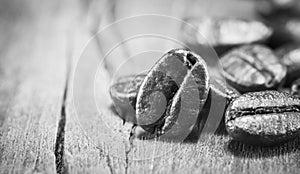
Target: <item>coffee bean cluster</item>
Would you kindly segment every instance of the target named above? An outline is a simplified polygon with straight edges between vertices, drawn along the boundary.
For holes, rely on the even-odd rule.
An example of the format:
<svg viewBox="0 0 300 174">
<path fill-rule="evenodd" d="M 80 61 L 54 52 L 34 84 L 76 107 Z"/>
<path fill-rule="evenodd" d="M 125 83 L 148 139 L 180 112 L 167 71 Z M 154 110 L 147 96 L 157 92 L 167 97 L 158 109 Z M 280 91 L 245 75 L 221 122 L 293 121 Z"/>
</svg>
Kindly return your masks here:
<svg viewBox="0 0 300 174">
<path fill-rule="evenodd" d="M 248 144 L 264 146 L 277 145 L 299 136 L 300 132 L 300 43 L 300 39 L 293 35 L 300 30 L 292 25 L 282 27 L 282 21 L 299 20 L 300 9 L 290 4 L 276 4 L 273 0 L 259 7 L 258 12 L 263 20 L 253 21 L 231 18 L 206 17 L 187 19 L 187 22 L 194 24 L 196 27 L 192 29 L 183 25 L 181 37 L 188 47 L 172 50 L 164 54 L 158 62 L 145 74 L 134 75 L 122 77 L 111 86 L 110 92 L 115 108 L 120 116 L 126 121 L 134 123 L 137 127 L 133 133 L 136 137 L 144 139 L 159 137 L 168 140 L 194 139 L 199 137 L 206 123 L 210 110 L 222 110 L 223 118 L 221 122 L 211 126 L 219 126 L 218 131 L 222 131 L 238 141 Z M 224 80 L 210 75 L 206 60 L 199 56 L 199 47 L 208 46 L 199 33 L 209 40 L 212 44 L 220 58 L 220 63 L 224 69 L 220 71 Z M 212 95 L 223 98 L 225 103 L 223 109 L 218 102 L 212 105 Z M 289 1 L 297 4 L 298 1 Z M 267 7 L 268 11 L 263 9 Z"/>
</svg>

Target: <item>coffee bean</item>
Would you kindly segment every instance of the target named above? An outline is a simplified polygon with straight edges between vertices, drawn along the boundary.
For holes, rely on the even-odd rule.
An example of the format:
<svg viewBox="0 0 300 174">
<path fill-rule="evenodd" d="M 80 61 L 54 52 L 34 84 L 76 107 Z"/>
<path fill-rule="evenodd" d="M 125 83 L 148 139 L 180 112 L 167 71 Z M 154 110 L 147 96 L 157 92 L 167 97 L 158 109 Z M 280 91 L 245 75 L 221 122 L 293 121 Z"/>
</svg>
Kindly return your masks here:
<svg viewBox="0 0 300 174">
<path fill-rule="evenodd" d="M 260 92 L 252 92 L 244 94 L 232 102 L 227 109 L 225 118 L 226 128 L 230 136 L 237 140 L 247 144 L 262 145 L 276 145 L 291 139 L 298 135 L 300 131 L 300 100 L 297 98 L 287 93 L 281 93 L 277 91 L 264 91 Z"/>
<path fill-rule="evenodd" d="M 210 113 L 211 109 L 211 102 L 212 90 L 208 95 L 207 99 L 203 107 L 198 115 L 197 120 L 195 120 L 195 123 L 193 127 L 189 127 L 189 129 L 184 130 L 183 128 L 178 130 L 180 131 L 176 133 L 172 133 L 167 136 L 167 140 L 165 137 L 164 140 L 178 141 L 180 142 L 184 141 L 185 142 L 197 142 L 201 134 L 202 130 L 206 124 L 206 121 Z M 147 128 L 145 129 L 139 126 L 137 126 L 134 131 L 135 138 L 136 137 L 140 139 L 149 139 L 156 138 L 158 135 L 149 131 Z M 214 125 L 210 125 L 213 126 L 217 126 L 218 128 L 219 122 L 215 122 Z M 184 135 L 185 137 L 181 136 Z"/>
<path fill-rule="evenodd" d="M 282 63 L 282 64 L 286 65 L 287 69 L 287 76 L 286 85 L 289 86 L 290 86 L 292 82 L 299 78 L 300 78 L 300 45 L 287 45 L 278 49 L 276 52 Z"/>
<path fill-rule="evenodd" d="M 194 27 L 189 26 L 191 25 L 183 25 L 182 30 L 183 35 L 182 37 L 184 41 L 191 49 L 195 47 L 196 48 L 192 50 L 197 50 L 197 47 L 204 45 L 212 45 L 218 54 L 221 55 L 229 49 L 235 46 L 252 43 L 263 43 L 270 37 L 272 33 L 272 29 L 268 27 L 262 23 L 258 21 L 249 21 L 233 18 L 203 17 L 201 18 L 190 18 L 186 20 L 187 23 L 193 25 Z"/>
<path fill-rule="evenodd" d="M 267 1 L 261 1 L 257 3 L 257 8 L 259 13 L 265 16 L 281 13 L 288 14 L 300 14 L 300 4 L 299 0 L 269 0 Z"/>
<path fill-rule="evenodd" d="M 296 96 L 299 97 L 300 97 L 300 78 L 296 80 L 292 83 L 291 90 L 291 94 Z"/>
<path fill-rule="evenodd" d="M 221 58 L 221 64 L 224 70 L 224 76 L 229 84 L 235 88 L 242 93 L 251 91 L 255 91 L 271 89 L 277 88 L 283 81 L 286 75 L 286 66 L 282 65 L 277 57 L 270 49 L 265 46 L 256 44 L 254 45 L 248 45 L 237 48 L 229 52 Z"/>
<path fill-rule="evenodd" d="M 224 134 L 225 132 L 224 115 L 226 107 L 229 101 L 230 101 L 239 95 L 239 94 L 232 91 L 225 86 L 222 85 L 226 83 L 221 83 L 221 80 L 215 80 L 211 79 L 210 90 L 206 101 L 202 109 L 198 115 L 198 117 L 193 128 L 185 130 L 181 129 L 181 135 L 185 131 L 189 133 L 183 142 L 197 142 L 201 134 L 205 131 L 205 133 L 220 133 Z M 158 136 L 146 130 L 141 127 L 137 127 L 135 130 L 135 136 L 140 139 L 150 139 Z M 175 134 L 171 134 L 168 136 L 168 140 L 177 141 L 183 141 L 182 136 Z M 213 109 L 217 107 L 219 109 Z"/>
<path fill-rule="evenodd" d="M 146 75 L 142 74 L 140 75 L 132 75 L 120 77 L 110 88 L 110 95 L 114 103 L 114 106 L 119 116 L 123 119 L 128 122 L 136 122 L 135 112 L 136 98 L 139 88 Z"/>
<path fill-rule="evenodd" d="M 212 105 L 212 90 L 210 90 L 206 101 L 200 113 L 199 114 L 195 124 L 192 130 L 186 130 L 190 132 L 184 141 L 187 142 L 196 142 L 198 141 L 203 130 L 205 126 L 206 126 L 215 131 L 219 126 L 219 122 L 215 121 L 212 126 L 210 123 L 207 123 L 208 118 L 210 114 Z M 213 133 L 215 132 L 211 132 L 209 133 Z M 217 128 L 212 128 L 215 127 Z M 219 121 L 221 121 L 220 119 Z M 223 99 L 224 101 L 224 98 Z"/>
<path fill-rule="evenodd" d="M 149 72 L 142 83 L 137 97 L 136 110 L 137 124 L 142 126 L 147 131 L 158 136 L 162 135 L 168 132 L 163 138 L 174 137 L 174 135 L 179 138 L 185 138 L 189 133 L 188 129 L 192 129 L 203 106 L 207 98 L 209 90 L 209 77 L 206 64 L 201 57 L 194 53 L 184 49 L 176 49 L 170 51 L 164 55 L 162 57 Z"/>
</svg>

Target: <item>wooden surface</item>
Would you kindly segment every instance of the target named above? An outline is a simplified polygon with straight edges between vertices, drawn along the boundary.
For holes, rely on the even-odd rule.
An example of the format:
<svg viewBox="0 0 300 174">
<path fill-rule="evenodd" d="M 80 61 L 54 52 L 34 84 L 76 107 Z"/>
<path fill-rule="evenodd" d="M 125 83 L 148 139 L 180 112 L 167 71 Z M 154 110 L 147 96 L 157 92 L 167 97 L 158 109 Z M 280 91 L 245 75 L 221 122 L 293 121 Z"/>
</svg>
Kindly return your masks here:
<svg viewBox="0 0 300 174">
<path fill-rule="evenodd" d="M 64 1 L 56 0 L 42 2 L 31 0 L 24 1 L 18 0 L 1 0 L 0 5 L 0 154 L 0 173 L 243 173 L 300 173 L 300 139 L 275 147 L 258 147 L 246 146 L 231 140 L 228 136 L 211 134 L 205 135 L 196 143 L 170 143 L 158 141 L 148 141 L 134 140 L 132 145 L 129 141 L 129 135 L 132 125 L 121 120 L 113 111 L 111 107 L 112 103 L 108 90 L 120 63 L 127 60 L 126 56 L 130 56 L 135 49 L 143 49 L 142 40 L 126 46 L 131 50 L 116 49 L 110 59 L 104 59 L 103 51 L 107 50 L 106 44 L 114 45 L 122 35 L 118 28 L 113 28 L 111 33 L 107 33 L 108 41 L 91 37 L 107 23 L 129 15 L 134 15 L 142 13 L 156 13 L 165 12 L 164 6 L 155 1 L 149 8 L 141 8 L 142 1 L 130 1 L 129 6 L 125 8 L 126 3 L 114 8 L 119 9 L 117 16 L 102 21 L 102 16 L 111 10 L 108 1 L 100 0 L 68 0 Z M 141 62 L 132 61 L 128 65 L 141 66 Z M 165 42 L 163 46 L 155 44 L 154 48 L 165 48 Z M 144 60 L 151 65 L 156 59 Z M 232 13 L 238 13 L 240 8 Z M 115 41 L 109 40 L 115 36 Z M 131 13 L 125 12 L 129 8 Z"/>
</svg>

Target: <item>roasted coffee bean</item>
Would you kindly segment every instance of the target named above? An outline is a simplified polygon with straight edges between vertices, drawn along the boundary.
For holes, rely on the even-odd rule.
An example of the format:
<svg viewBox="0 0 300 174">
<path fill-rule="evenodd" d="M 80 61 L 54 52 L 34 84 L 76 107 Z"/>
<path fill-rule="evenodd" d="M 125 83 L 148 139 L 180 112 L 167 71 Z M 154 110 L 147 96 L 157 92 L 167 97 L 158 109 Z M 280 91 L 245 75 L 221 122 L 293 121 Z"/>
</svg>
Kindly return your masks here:
<svg viewBox="0 0 300 174">
<path fill-rule="evenodd" d="M 291 94 L 296 96 L 299 97 L 300 97 L 300 78 L 296 80 L 292 83 L 291 90 Z"/>
<path fill-rule="evenodd" d="M 278 49 L 276 52 L 282 63 L 282 64 L 286 65 L 287 69 L 287 73 L 286 86 L 290 86 L 292 82 L 299 78 L 300 78 L 300 45 L 286 45 L 288 46 L 284 46 Z"/>
<path fill-rule="evenodd" d="M 215 49 L 219 56 L 231 48 L 235 46 L 246 44 L 255 43 L 263 43 L 270 37 L 272 33 L 272 29 L 268 27 L 262 23 L 258 21 L 248 21 L 239 19 L 231 18 L 205 17 L 201 18 L 190 18 L 186 20 L 187 23 L 192 24 L 194 28 L 188 25 L 184 25 L 182 28 L 183 38 L 184 42 L 193 50 L 197 50 L 197 47 L 204 45 L 211 44 Z"/>
<path fill-rule="evenodd" d="M 281 13 L 290 14 L 300 14 L 300 1 L 298 0 L 269 0 L 267 1 L 261 1 L 257 3 L 257 8 L 259 13 L 265 16 Z"/>
<path fill-rule="evenodd" d="M 114 103 L 114 106 L 119 116 L 128 122 L 136 122 L 135 111 L 136 99 L 139 88 L 146 75 L 142 74 L 140 75 L 132 75 L 120 77 L 111 87 L 110 90 L 110 94 L 112 99 Z"/>
<path fill-rule="evenodd" d="M 162 57 L 149 72 L 142 83 L 137 97 L 136 110 L 137 124 L 142 126 L 146 130 L 157 136 L 163 135 L 162 138 L 175 137 L 186 137 L 189 133 L 188 129 L 192 129 L 203 106 L 207 98 L 209 90 L 209 77 L 206 64 L 200 56 L 194 53 L 184 49 L 176 49 L 170 51 L 164 55 Z"/>
<path fill-rule="evenodd" d="M 265 46 L 256 44 L 254 45 L 248 45 L 237 48 L 229 52 L 221 58 L 221 64 L 224 70 L 224 76 L 229 84 L 235 88 L 242 93 L 252 91 L 256 91 L 269 89 L 273 89 L 277 87 L 282 83 L 285 78 L 286 74 L 286 67 L 280 63 L 279 59 L 270 49 Z"/>
<path fill-rule="evenodd" d="M 213 128 L 210 129 L 216 130 L 219 126 L 220 123 L 218 122 L 213 122 L 214 125 L 208 125 L 207 121 L 210 114 L 211 109 L 212 105 L 212 90 L 210 90 L 206 101 L 200 113 L 199 114 L 195 124 L 192 130 L 186 130 L 190 132 L 186 138 L 185 138 L 184 142 L 196 142 L 198 141 L 203 130 L 205 126 L 213 127 L 217 127 L 215 129 Z M 211 132 L 209 133 L 213 133 L 215 132 Z"/>
<path fill-rule="evenodd" d="M 210 79 L 210 91 L 206 101 L 200 113 L 199 114 L 195 124 L 192 130 L 184 130 L 190 132 L 183 142 L 196 142 L 198 141 L 204 127 L 206 127 L 205 133 L 219 133 L 223 134 L 227 131 L 225 130 L 224 117 L 225 111 L 230 101 L 238 97 L 240 94 L 234 89 L 231 87 L 225 85 L 227 84 L 220 80 Z M 156 137 L 156 135 L 149 132 L 138 126 L 135 130 L 135 136 L 140 139 L 150 139 Z M 182 138 L 176 134 L 171 134 L 167 139 L 174 141 L 182 141 Z M 219 109 L 213 109 L 217 107 Z M 209 115 L 211 116 L 209 119 Z"/>
<path fill-rule="evenodd" d="M 276 91 L 263 91 L 261 92 L 252 92 L 244 94 L 232 102 L 227 109 L 225 118 L 226 128 L 230 136 L 234 139 L 248 144 L 261 145 L 276 145 L 291 139 L 298 135 L 300 131 L 300 99 L 287 93 L 283 93 Z"/>
</svg>

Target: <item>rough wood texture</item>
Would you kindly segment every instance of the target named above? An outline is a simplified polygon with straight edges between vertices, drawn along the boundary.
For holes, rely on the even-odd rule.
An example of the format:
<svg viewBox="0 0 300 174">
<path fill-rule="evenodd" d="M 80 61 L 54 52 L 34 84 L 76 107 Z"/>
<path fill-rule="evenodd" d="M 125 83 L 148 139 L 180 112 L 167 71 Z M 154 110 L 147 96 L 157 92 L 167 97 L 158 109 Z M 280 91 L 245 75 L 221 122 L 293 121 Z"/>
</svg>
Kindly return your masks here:
<svg viewBox="0 0 300 174">
<path fill-rule="evenodd" d="M 1 50 L 0 77 L 1 75 L 0 98 L 1 111 L 0 120 L 0 173 L 20 173 L 29 172 L 56 173 L 56 160 L 59 155 L 56 145 L 56 141 L 59 119 L 60 121 L 63 96 L 67 75 L 67 58 L 69 46 L 68 40 L 69 22 L 71 17 L 69 13 L 62 13 L 62 10 L 67 11 L 68 7 L 63 9 L 58 1 L 39 3 L 35 1 L 7 1 L 1 1 L 0 33 L 1 37 L 0 42 Z M 63 6 L 67 7 L 65 3 Z"/>
<path fill-rule="evenodd" d="M 122 32 L 114 28 L 112 33 L 106 34 L 107 38 L 115 38 L 115 41 L 103 41 L 91 38 L 103 25 L 100 20 L 105 6 L 110 0 L 49 1 L 39 4 L 35 1 L 27 1 L 7 0 L 0 3 L 0 124 L 0 173 L 105 173 L 248 173 L 300 173 L 300 143 L 298 139 L 280 146 L 268 148 L 245 146 L 232 140 L 227 135 L 205 135 L 196 143 L 171 143 L 156 141 L 148 141 L 134 140 L 131 145 L 128 138 L 132 124 L 124 123 L 113 111 L 111 106 L 112 102 L 108 92 L 109 87 L 115 76 L 114 72 L 118 67 L 121 61 L 127 61 L 126 53 L 121 49 L 115 51 L 111 59 L 104 59 L 102 44 L 113 44 L 122 39 Z M 130 15 L 163 11 L 163 7 L 157 8 L 158 1 L 148 8 L 140 8 L 143 1 L 131 1 L 138 6 L 129 6 L 131 11 Z M 130 50 L 128 54 L 134 54 L 134 49 L 143 49 L 142 40 L 127 45 Z M 126 16 L 126 10 L 120 13 L 114 20 Z M 129 65 L 138 66 L 146 62 L 130 62 Z M 204 6 L 207 12 L 210 5 L 206 3 Z M 155 60 L 147 60 L 151 65 Z M 167 45 L 163 44 L 164 50 Z"/>
</svg>

